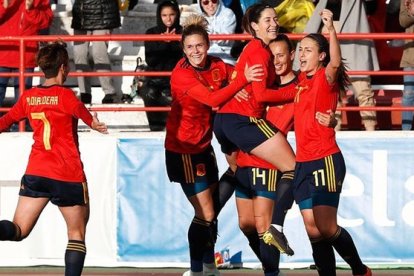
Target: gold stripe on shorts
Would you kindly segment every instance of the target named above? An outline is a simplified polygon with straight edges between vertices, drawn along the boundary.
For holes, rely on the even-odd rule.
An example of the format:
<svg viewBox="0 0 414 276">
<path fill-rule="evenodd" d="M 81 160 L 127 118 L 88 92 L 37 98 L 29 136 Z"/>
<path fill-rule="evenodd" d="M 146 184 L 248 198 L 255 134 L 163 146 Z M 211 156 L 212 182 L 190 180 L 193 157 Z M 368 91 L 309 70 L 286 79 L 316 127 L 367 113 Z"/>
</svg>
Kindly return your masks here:
<svg viewBox="0 0 414 276">
<path fill-rule="evenodd" d="M 257 126 L 264 134 L 267 138 L 270 138 L 275 135 L 275 133 L 271 127 L 267 124 L 265 120 L 261 119 L 258 119 L 254 117 L 249 117 L 251 122 L 255 123 Z"/>
<path fill-rule="evenodd" d="M 269 174 L 269 178 L 268 191 L 276 191 L 277 173 L 278 171 L 276 170 L 270 169 L 268 170 Z"/>
<path fill-rule="evenodd" d="M 334 166 L 333 159 L 332 155 L 331 155 L 324 158 L 325 160 L 326 174 L 328 187 L 328 191 L 331 192 L 336 192 L 336 183 L 335 170 Z"/>
<path fill-rule="evenodd" d="M 182 154 L 182 158 L 184 170 L 185 178 L 186 183 L 195 183 L 194 175 L 193 170 L 191 159 L 191 156 L 188 154 Z"/>
<path fill-rule="evenodd" d="M 89 196 L 87 182 L 82 182 L 83 191 L 83 195 L 84 199 L 83 198 L 84 204 L 88 204 L 89 200 Z"/>
</svg>

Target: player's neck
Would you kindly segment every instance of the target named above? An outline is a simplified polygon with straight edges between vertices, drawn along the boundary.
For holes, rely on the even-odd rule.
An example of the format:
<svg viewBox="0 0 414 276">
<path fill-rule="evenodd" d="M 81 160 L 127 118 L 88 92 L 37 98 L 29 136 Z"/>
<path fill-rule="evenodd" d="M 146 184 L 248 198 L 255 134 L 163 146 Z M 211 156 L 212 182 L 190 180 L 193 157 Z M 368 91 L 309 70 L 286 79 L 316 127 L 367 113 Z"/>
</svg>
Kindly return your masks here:
<svg viewBox="0 0 414 276">
<path fill-rule="evenodd" d="M 60 79 L 56 77 L 54 77 L 52 78 L 46 79 L 43 84 L 43 86 L 61 85 L 62 85 L 62 82 L 58 80 Z"/>
</svg>

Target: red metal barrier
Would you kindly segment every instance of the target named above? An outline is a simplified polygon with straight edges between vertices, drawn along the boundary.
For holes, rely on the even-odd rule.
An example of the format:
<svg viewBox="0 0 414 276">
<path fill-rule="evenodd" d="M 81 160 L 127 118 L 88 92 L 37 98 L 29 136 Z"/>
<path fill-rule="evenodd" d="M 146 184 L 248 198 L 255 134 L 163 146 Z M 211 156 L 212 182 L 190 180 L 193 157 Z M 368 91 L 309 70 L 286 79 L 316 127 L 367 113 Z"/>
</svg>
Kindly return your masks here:
<svg viewBox="0 0 414 276">
<path fill-rule="evenodd" d="M 20 93 L 23 93 L 25 89 L 24 84 L 24 78 L 28 76 L 42 76 L 41 72 L 28 73 L 24 72 L 24 62 L 25 42 L 30 41 L 40 41 L 49 42 L 59 40 L 68 41 L 149 41 L 180 40 L 180 35 L 156 35 L 134 34 L 113 34 L 109 35 L 96 35 L 92 36 L 86 35 L 80 35 L 76 36 L 70 35 L 25 36 L 10 36 L 0 37 L 0 41 L 18 41 L 20 46 L 20 67 L 18 73 L 0 73 L 0 77 L 5 76 L 18 77 L 20 85 Z M 400 33 L 340 33 L 337 37 L 342 40 L 362 40 L 366 39 L 381 40 L 406 39 L 414 39 L 414 34 Z M 86 77 L 109 76 L 169 76 L 172 72 L 142 72 L 126 71 L 124 72 L 70 72 L 68 77 L 86 76 Z M 161 107 L 137 107 L 127 105 L 120 107 L 90 107 L 90 110 L 98 111 L 167 111 L 171 108 Z M 349 75 L 361 75 L 380 76 L 385 75 L 389 76 L 414 75 L 414 71 L 409 72 L 400 70 L 396 71 L 348 71 Z M 384 111 L 413 111 L 414 107 L 397 107 L 389 106 L 385 107 L 378 106 L 374 107 L 344 107 L 338 108 L 338 110 L 349 111 L 369 110 Z M 252 36 L 244 34 L 233 34 L 229 35 L 210 35 L 210 40 L 250 40 Z M 289 38 L 295 40 L 301 39 L 306 34 L 288 34 Z M 7 111 L 11 108 L 0 108 L 0 111 Z M 19 129 L 24 130 L 24 124 L 21 123 Z"/>
</svg>

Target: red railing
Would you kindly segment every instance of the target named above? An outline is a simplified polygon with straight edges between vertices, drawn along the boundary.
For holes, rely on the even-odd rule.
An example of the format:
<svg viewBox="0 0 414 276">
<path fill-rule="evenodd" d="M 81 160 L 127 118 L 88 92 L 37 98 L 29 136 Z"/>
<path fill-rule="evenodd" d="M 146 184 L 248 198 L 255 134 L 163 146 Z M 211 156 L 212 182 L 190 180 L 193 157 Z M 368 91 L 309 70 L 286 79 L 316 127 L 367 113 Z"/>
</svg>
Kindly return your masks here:
<svg viewBox="0 0 414 276">
<path fill-rule="evenodd" d="M 110 35 L 80 35 L 76 36 L 70 35 L 25 36 L 10 36 L 0 37 L 0 41 L 18 41 L 20 46 L 20 65 L 18 73 L 0 73 L 0 77 L 2 76 L 19 77 L 20 93 L 23 93 L 25 89 L 24 84 L 24 78 L 30 76 L 42 76 L 42 72 L 36 72 L 30 73 L 24 72 L 24 64 L 25 42 L 30 41 L 42 41 L 47 42 L 61 40 L 66 42 L 73 41 L 151 41 L 180 40 L 180 35 L 168 35 L 122 34 L 114 34 Z M 414 39 L 414 34 L 398 33 L 351 33 L 343 34 L 338 34 L 338 38 L 342 40 L 362 40 L 367 39 L 380 40 L 403 39 Z M 68 77 L 74 77 L 83 76 L 87 77 L 108 76 L 116 77 L 123 76 L 169 76 L 172 72 L 138 72 L 130 71 L 114 72 L 70 72 Z M 127 104 L 121 107 L 91 107 L 88 109 L 96 111 L 170 111 L 170 107 L 138 107 Z M 414 71 L 392 70 L 394 71 L 348 71 L 349 75 L 391 76 L 408 75 L 414 75 Z M 378 106 L 372 107 L 347 107 L 338 108 L 338 110 L 349 111 L 369 110 L 384 111 L 413 111 L 414 107 L 395 107 L 391 106 L 383 107 Z M 248 40 L 252 38 L 250 35 L 240 34 L 233 34 L 231 35 L 210 35 L 210 40 Z M 302 38 L 305 34 L 288 34 L 290 39 L 297 40 Z M 0 107 L 0 112 L 9 110 L 11 108 L 4 108 Z M 21 123 L 19 129 L 24 130 L 24 124 Z"/>
</svg>

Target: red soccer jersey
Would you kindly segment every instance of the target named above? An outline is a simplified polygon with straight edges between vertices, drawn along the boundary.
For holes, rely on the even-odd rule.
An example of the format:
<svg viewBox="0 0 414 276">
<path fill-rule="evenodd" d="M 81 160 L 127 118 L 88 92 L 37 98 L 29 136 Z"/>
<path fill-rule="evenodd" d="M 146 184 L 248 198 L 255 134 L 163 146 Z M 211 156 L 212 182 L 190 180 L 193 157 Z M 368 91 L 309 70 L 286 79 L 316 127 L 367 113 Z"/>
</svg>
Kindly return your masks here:
<svg viewBox="0 0 414 276">
<path fill-rule="evenodd" d="M 294 106 L 293 102 L 281 105 L 273 106 L 269 106 L 266 116 L 266 120 L 275 125 L 283 134 L 287 135 L 288 131 L 293 127 Z M 253 155 L 239 151 L 237 158 L 237 165 L 240 167 L 253 167 L 271 169 L 278 169 L 271 164 Z M 298 79 L 296 78 L 287 84 L 279 86 L 285 89 L 294 90 L 297 84 Z"/>
<path fill-rule="evenodd" d="M 212 106 L 217 106 L 229 98 L 245 85 L 246 81 L 243 74 L 241 82 L 227 85 L 231 77 L 233 71 L 233 67 L 225 63 L 220 59 L 209 56 L 207 65 L 205 70 L 198 70 L 191 66 L 185 58 L 181 59 L 177 64 L 172 73 L 171 78 L 171 87 L 172 99 L 171 110 L 168 116 L 166 130 L 165 148 L 170 151 L 181 153 L 191 154 L 203 152 L 211 143 L 212 135 Z"/>
<path fill-rule="evenodd" d="M 259 39 L 253 39 L 246 45 L 237 62 L 234 73 L 234 77 L 239 74 L 244 74 L 246 64 L 250 66 L 257 64 L 262 65 L 264 72 L 263 80 L 258 82 L 252 82 L 244 87 L 245 90 L 252 95 L 254 90 L 261 91 L 267 87 L 269 87 L 275 82 L 275 73 L 274 66 L 272 62 L 272 54 L 269 48 Z M 261 118 L 263 116 L 265 108 L 265 104 L 257 101 L 254 96 L 253 96 L 247 101 L 239 101 L 235 99 L 230 100 L 217 112 L 222 113 L 232 113 Z"/>
<path fill-rule="evenodd" d="M 335 112 L 339 95 L 339 87 L 337 83 L 330 85 L 326 78 L 324 67 L 316 72 L 314 76 L 308 78 L 305 73 L 301 73 L 299 77 L 300 82 L 298 85 L 294 106 L 294 124 L 296 140 L 296 160 L 302 162 L 316 160 L 322 158 L 340 151 L 335 139 L 335 130 L 329 127 L 323 126 L 316 120 L 315 116 L 316 112 L 321 112 L 326 113 L 327 109 Z"/>
<path fill-rule="evenodd" d="M 44 87 L 40 86 L 26 91 L 8 113 L 0 118 L 0 131 L 7 129 L 12 123 L 20 121 L 24 118 L 28 118 L 33 129 L 33 137 L 34 141 L 26 170 L 26 174 L 44 177 L 62 181 L 77 182 L 85 182 L 86 178 L 83 169 L 83 165 L 80 158 L 77 130 L 79 117 L 90 127 L 92 123 L 92 116 L 83 103 L 78 100 L 72 90 L 61 86 L 55 85 L 56 86 Z"/>
</svg>

